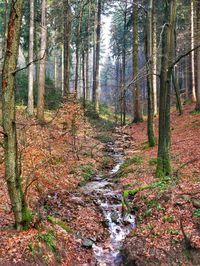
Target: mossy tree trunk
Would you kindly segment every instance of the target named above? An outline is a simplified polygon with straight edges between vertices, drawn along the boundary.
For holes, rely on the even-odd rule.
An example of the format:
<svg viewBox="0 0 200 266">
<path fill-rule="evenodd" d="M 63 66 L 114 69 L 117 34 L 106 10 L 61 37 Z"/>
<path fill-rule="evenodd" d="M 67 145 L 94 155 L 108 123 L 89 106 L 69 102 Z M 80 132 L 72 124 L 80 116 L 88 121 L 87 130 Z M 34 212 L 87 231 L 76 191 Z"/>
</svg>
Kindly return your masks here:
<svg viewBox="0 0 200 266">
<path fill-rule="evenodd" d="M 23 202 L 22 187 L 21 180 L 19 174 L 17 147 L 16 123 L 15 106 L 15 73 L 17 66 L 19 46 L 21 23 L 22 19 L 23 7 L 23 0 L 12 0 L 11 3 L 11 10 L 8 27 L 8 33 L 7 44 L 3 68 L 2 81 L 2 106 L 3 126 L 4 134 L 5 156 L 5 173 L 7 184 L 8 190 L 15 219 L 16 228 L 19 230 L 22 228 L 23 210 Z"/>
<path fill-rule="evenodd" d="M 162 41 L 162 53 L 160 81 L 160 94 L 159 117 L 159 133 L 158 154 L 158 158 L 157 169 L 156 173 L 157 177 L 161 177 L 172 174 L 171 173 L 170 145 L 171 140 L 170 131 L 170 102 L 171 80 L 173 68 L 172 64 L 174 56 L 174 36 L 176 20 L 176 0 L 170 0 L 168 1 L 164 1 L 165 23 L 165 27 L 163 32 Z"/>
</svg>

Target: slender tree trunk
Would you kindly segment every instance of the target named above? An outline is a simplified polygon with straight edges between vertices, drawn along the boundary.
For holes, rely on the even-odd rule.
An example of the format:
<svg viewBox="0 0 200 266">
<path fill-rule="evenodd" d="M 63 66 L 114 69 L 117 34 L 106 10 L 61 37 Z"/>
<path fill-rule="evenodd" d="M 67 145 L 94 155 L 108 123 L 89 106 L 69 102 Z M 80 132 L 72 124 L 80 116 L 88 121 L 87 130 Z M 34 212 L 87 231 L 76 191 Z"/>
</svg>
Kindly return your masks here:
<svg viewBox="0 0 200 266">
<path fill-rule="evenodd" d="M 86 87 L 85 72 L 85 54 L 83 50 L 82 52 L 82 74 L 83 88 L 83 105 L 84 109 L 86 105 Z"/>
<path fill-rule="evenodd" d="M 95 53 L 96 51 L 95 58 L 95 67 L 94 84 L 93 92 L 94 94 L 94 98 L 95 112 L 98 113 L 99 113 L 99 92 L 100 88 L 99 75 L 100 74 L 99 72 L 100 54 L 100 48 L 101 30 L 101 16 L 102 0 L 98 0 L 97 9 L 97 17 L 96 34 L 96 44 Z"/>
<path fill-rule="evenodd" d="M 195 110 L 200 111 L 200 49 L 198 49 L 197 52 L 197 76 L 196 93 L 196 105 Z M 200 2 L 199 0 L 196 2 L 197 8 L 197 42 L 199 45 L 200 39 Z"/>
<path fill-rule="evenodd" d="M 133 9 L 133 79 L 135 80 L 134 83 L 133 91 L 134 101 L 134 118 L 133 122 L 136 123 L 143 121 L 142 111 L 141 100 L 141 93 L 138 78 L 139 69 L 138 58 L 139 39 L 138 34 L 138 0 L 137 0 L 134 2 Z"/>
<path fill-rule="evenodd" d="M 63 0 L 64 19 L 64 85 L 64 89 L 63 87 L 64 95 L 67 97 L 70 91 L 69 84 L 70 86 L 70 48 L 71 32 L 72 16 L 71 12 L 71 8 L 68 0 Z"/>
<path fill-rule="evenodd" d="M 156 4 L 156 0 L 153 0 L 152 13 L 152 26 L 153 36 L 152 34 L 153 41 L 152 46 L 153 46 L 152 50 L 153 49 L 152 61 L 153 67 L 153 88 L 154 106 L 154 116 L 157 116 L 158 112 L 157 95 L 157 75 L 156 77 L 157 69 L 157 25 Z"/>
<path fill-rule="evenodd" d="M 191 54 L 191 66 L 192 82 L 192 101 L 195 102 L 196 100 L 196 94 L 195 90 L 196 86 L 195 77 L 195 54 L 194 50 Z M 191 50 L 194 49 L 194 0 L 191 0 Z"/>
<path fill-rule="evenodd" d="M 159 135 L 158 154 L 158 158 L 157 169 L 156 173 L 158 177 L 162 177 L 171 174 L 170 143 L 171 141 L 170 130 L 170 102 L 171 84 L 171 80 L 173 68 L 172 65 L 174 54 L 174 45 L 175 41 L 174 38 L 176 15 L 176 0 L 165 1 L 164 14 L 165 12 L 165 27 L 163 32 L 162 47 L 161 75 L 160 86 L 160 95 L 159 118 Z"/>
<path fill-rule="evenodd" d="M 125 88 L 126 78 L 126 39 L 127 33 L 126 35 L 127 29 L 127 0 L 125 4 L 124 21 L 123 43 L 122 58 L 122 91 L 122 121 L 122 125 L 125 125 L 126 123 L 126 92 Z"/>
<path fill-rule="evenodd" d="M 54 87 L 57 88 L 58 86 L 58 79 L 57 70 L 58 66 L 57 59 L 57 52 L 55 48 L 54 53 Z"/>
<path fill-rule="evenodd" d="M 28 105 L 27 110 L 28 114 L 32 116 L 34 112 L 34 98 L 33 91 L 34 73 L 34 66 L 33 62 L 34 48 L 34 0 L 30 0 L 30 17 L 29 36 L 29 63 L 30 65 L 28 71 L 29 78 L 28 79 Z"/>
<path fill-rule="evenodd" d="M 61 69 L 62 73 L 60 74 L 62 74 L 61 79 L 61 81 L 62 85 L 61 83 L 62 89 L 62 96 L 64 96 L 64 75 L 65 77 L 64 72 L 65 69 L 64 64 L 64 45 L 62 45 L 61 48 L 61 65 L 62 71 Z"/>
<path fill-rule="evenodd" d="M 42 0 L 42 10 L 41 37 L 40 57 L 41 58 L 40 63 L 39 81 L 38 92 L 37 111 L 37 117 L 40 121 L 44 121 L 44 105 L 45 87 L 46 67 L 46 55 L 47 37 L 47 33 L 46 14 L 46 0 Z"/>
<path fill-rule="evenodd" d="M 23 8 L 23 0 L 11 0 L 11 10 L 9 22 L 8 27 L 8 35 L 6 51 L 3 68 L 2 85 L 2 112 L 3 124 L 4 136 L 5 158 L 5 173 L 7 184 L 9 194 L 15 219 L 16 228 L 19 230 L 22 229 L 22 222 L 23 202 L 22 187 L 21 180 L 19 174 L 18 162 L 17 145 L 16 125 L 15 108 L 15 71 L 17 67 L 18 56 L 20 35 L 20 31 L 22 18 Z"/>
<path fill-rule="evenodd" d="M 190 99 L 189 98 L 189 74 L 188 59 L 189 58 L 188 55 L 185 59 L 185 66 L 184 70 L 185 84 L 185 92 L 186 100 Z"/>
<path fill-rule="evenodd" d="M 90 53 L 90 33 L 91 27 L 90 23 L 91 17 L 91 2 L 89 2 L 88 7 L 88 19 L 87 28 L 88 36 L 87 41 L 86 58 L 86 101 L 88 102 L 90 99 L 90 90 L 89 73 L 89 63 L 90 55 L 89 57 Z"/>
<path fill-rule="evenodd" d="M 83 3 L 80 8 L 79 17 L 77 33 L 75 34 L 77 34 L 76 39 L 76 59 L 75 76 L 75 84 L 74 86 L 75 96 L 77 99 L 78 93 L 78 86 L 79 70 L 79 56 L 80 40 L 81 28 L 83 12 Z"/>
<path fill-rule="evenodd" d="M 153 37 L 154 39 L 153 30 L 153 8 L 154 2 L 155 1 L 151 0 L 149 2 L 149 7 L 147 23 L 147 52 L 148 72 L 147 80 L 148 100 L 148 124 L 147 122 L 148 127 L 147 128 L 149 146 L 151 147 L 155 146 L 156 142 L 154 124 L 154 99 L 155 101 L 154 94 L 154 66 L 153 41 L 154 43 Z"/>
</svg>

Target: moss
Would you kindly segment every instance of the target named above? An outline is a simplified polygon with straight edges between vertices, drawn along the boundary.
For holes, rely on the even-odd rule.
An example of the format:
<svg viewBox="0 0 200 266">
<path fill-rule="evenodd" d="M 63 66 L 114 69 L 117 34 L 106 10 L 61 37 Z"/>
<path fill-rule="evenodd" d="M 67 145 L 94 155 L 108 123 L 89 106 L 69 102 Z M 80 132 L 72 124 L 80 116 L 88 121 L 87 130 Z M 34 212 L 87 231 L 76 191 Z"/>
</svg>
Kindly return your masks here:
<svg viewBox="0 0 200 266">
<path fill-rule="evenodd" d="M 113 138 L 110 136 L 105 134 L 103 135 L 98 135 L 97 134 L 96 139 L 103 143 L 106 143 L 113 142 Z"/>
<path fill-rule="evenodd" d="M 193 213 L 193 217 L 200 217 L 200 209 L 196 209 Z"/>
<path fill-rule="evenodd" d="M 157 158 L 150 158 L 149 161 L 149 165 L 152 166 L 157 165 Z"/>
<path fill-rule="evenodd" d="M 63 221 L 59 219 L 52 216 L 48 216 L 48 221 L 51 222 L 51 223 L 59 226 L 68 233 L 71 233 L 72 232 L 72 228 L 71 230 L 70 226 L 66 225 L 68 224 Z"/>
<path fill-rule="evenodd" d="M 38 234 L 37 238 L 39 241 L 43 241 L 49 248 L 52 252 L 56 253 L 57 251 L 56 242 L 56 238 L 53 231 L 51 230 L 50 230 L 47 232 L 42 234 Z"/>
</svg>

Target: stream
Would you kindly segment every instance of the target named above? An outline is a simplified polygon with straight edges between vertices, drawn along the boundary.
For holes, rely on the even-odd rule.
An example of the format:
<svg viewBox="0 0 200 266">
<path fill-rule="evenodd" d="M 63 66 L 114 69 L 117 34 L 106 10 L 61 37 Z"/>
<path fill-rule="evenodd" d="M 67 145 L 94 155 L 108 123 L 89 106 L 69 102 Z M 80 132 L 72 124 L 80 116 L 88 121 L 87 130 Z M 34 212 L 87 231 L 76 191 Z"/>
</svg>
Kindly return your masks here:
<svg viewBox="0 0 200 266">
<path fill-rule="evenodd" d="M 115 163 L 113 168 L 106 176 L 100 175 L 95 176 L 84 188 L 84 193 L 89 194 L 97 204 L 104 215 L 105 223 L 107 225 L 109 232 L 109 237 L 104 244 L 93 244 L 93 250 L 98 266 L 118 266 L 122 265 L 123 259 L 120 250 L 123 246 L 123 242 L 127 236 L 135 226 L 135 216 L 131 214 L 122 215 L 122 211 L 121 196 L 121 191 L 117 187 L 116 180 L 112 177 L 119 172 L 120 168 L 124 161 L 124 154 L 123 149 L 116 144 L 110 143 L 107 146 L 110 151 L 108 155 L 112 157 Z"/>
</svg>

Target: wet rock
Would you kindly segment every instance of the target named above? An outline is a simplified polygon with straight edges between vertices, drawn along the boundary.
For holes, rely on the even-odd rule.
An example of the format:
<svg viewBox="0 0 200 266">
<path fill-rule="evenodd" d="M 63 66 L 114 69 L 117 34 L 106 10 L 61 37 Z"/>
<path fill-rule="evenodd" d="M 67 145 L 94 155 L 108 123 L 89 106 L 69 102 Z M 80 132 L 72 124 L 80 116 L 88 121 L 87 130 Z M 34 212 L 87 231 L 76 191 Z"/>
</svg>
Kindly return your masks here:
<svg viewBox="0 0 200 266">
<path fill-rule="evenodd" d="M 119 224 L 119 218 L 120 218 L 118 214 L 119 213 L 112 213 L 111 215 L 111 219 L 113 223 L 118 224 Z"/>
<path fill-rule="evenodd" d="M 93 243 L 94 242 L 90 239 L 84 239 L 82 243 L 82 247 L 89 249 L 92 249 Z"/>
</svg>

